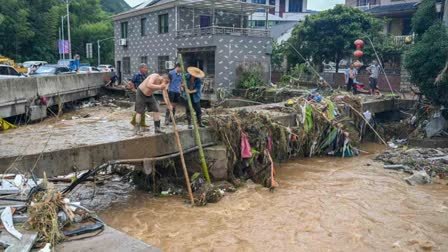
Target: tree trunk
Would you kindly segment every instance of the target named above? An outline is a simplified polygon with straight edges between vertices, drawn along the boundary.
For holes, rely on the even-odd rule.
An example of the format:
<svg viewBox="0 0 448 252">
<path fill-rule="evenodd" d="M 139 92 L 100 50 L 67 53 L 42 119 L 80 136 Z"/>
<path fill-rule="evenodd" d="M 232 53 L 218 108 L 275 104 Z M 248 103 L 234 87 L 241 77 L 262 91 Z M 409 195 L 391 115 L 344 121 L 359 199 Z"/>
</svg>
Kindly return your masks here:
<svg viewBox="0 0 448 252">
<path fill-rule="evenodd" d="M 336 63 L 335 61 L 336 65 L 336 71 L 334 72 L 338 73 L 339 71 L 339 65 L 340 59 L 338 54 L 337 53 L 335 59 Z"/>
</svg>

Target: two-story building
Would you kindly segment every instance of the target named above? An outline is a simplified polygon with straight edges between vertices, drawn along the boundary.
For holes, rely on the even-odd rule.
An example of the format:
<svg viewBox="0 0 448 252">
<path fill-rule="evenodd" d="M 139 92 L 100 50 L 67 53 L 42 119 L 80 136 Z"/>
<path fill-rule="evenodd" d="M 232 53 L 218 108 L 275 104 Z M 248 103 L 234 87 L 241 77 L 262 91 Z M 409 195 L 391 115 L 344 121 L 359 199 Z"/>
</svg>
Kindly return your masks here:
<svg viewBox="0 0 448 252">
<path fill-rule="evenodd" d="M 186 66 L 197 66 L 206 73 L 207 77 L 204 81 L 203 93 L 205 98 L 213 98 L 215 93 L 218 89 L 232 89 L 237 84 L 238 72 L 243 65 L 255 63 L 263 68 L 264 78 L 268 81 L 270 77 L 270 63 L 272 47 L 272 40 L 268 27 L 249 28 L 249 16 L 260 9 L 264 11 L 266 20 L 268 20 L 270 6 L 236 0 L 152 0 L 137 6 L 131 10 L 114 16 L 115 52 L 116 67 L 121 78 L 130 78 L 140 63 L 147 63 L 152 71 L 162 73 L 173 67 L 173 63 L 177 61 L 177 54 L 182 54 Z"/>
<path fill-rule="evenodd" d="M 396 36 L 397 42 L 404 41 L 405 37 L 412 34 L 412 30 L 411 23 L 412 17 L 416 11 L 419 3 L 422 1 L 420 0 L 346 0 L 346 5 L 362 9 L 366 12 L 370 13 L 379 18 L 386 18 L 388 22 L 384 25 L 384 33 L 389 34 Z"/>
</svg>

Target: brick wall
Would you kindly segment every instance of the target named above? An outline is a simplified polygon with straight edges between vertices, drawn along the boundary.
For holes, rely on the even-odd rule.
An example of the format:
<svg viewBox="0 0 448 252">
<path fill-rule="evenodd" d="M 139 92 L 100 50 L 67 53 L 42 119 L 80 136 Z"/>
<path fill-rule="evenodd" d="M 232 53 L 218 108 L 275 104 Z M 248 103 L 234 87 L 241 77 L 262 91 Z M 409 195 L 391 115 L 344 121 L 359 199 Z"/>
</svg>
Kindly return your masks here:
<svg viewBox="0 0 448 252">
<path fill-rule="evenodd" d="M 344 73 L 321 73 L 322 77 L 333 87 L 344 87 L 345 89 L 345 80 Z M 401 75 L 395 74 L 390 74 L 392 75 L 388 75 L 389 82 L 390 82 L 392 87 L 395 91 L 399 91 L 401 87 Z M 389 85 L 388 84 L 384 75 L 381 75 L 378 81 L 378 86 L 381 91 L 390 91 Z M 369 77 L 369 75 L 365 74 L 360 74 L 362 75 L 358 75 L 357 80 L 362 83 L 366 84 L 366 89 L 368 89 Z"/>
</svg>

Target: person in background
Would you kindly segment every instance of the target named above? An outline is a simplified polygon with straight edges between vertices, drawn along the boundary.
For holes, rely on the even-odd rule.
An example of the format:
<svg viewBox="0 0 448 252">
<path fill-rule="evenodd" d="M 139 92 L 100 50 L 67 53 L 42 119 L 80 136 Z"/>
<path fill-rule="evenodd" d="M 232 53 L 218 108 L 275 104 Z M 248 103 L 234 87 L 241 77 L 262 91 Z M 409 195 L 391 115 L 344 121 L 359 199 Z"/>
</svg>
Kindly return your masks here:
<svg viewBox="0 0 448 252">
<path fill-rule="evenodd" d="M 136 94 L 135 113 L 136 111 L 135 128 L 135 133 L 140 134 L 141 121 L 146 111 L 153 112 L 154 124 L 155 129 L 155 133 L 163 133 L 162 129 L 161 131 L 160 118 L 159 105 L 153 94 L 154 91 L 159 90 L 163 90 L 167 88 L 170 81 L 168 75 L 151 74 L 137 87 Z"/>
<path fill-rule="evenodd" d="M 377 87 L 379 75 L 380 73 L 380 67 L 377 61 L 375 59 L 372 63 L 366 70 L 370 73 L 369 80 L 370 91 L 371 95 L 375 95 L 375 94 L 378 89 Z"/>
<path fill-rule="evenodd" d="M 170 80 L 170 83 L 168 87 L 168 96 L 172 106 L 172 110 L 174 116 L 175 115 L 176 109 L 176 107 L 179 102 L 181 94 L 182 78 L 182 72 L 181 67 L 179 63 L 177 63 L 174 69 L 170 71 L 168 75 Z M 166 111 L 165 120 L 165 125 L 169 125 L 171 121 L 169 109 L 167 107 Z"/>
<path fill-rule="evenodd" d="M 201 93 L 202 83 L 201 79 L 205 77 L 204 72 L 198 68 L 194 67 L 189 67 L 187 70 L 188 73 L 186 77 L 186 82 L 187 80 L 185 91 L 187 93 L 190 95 L 194 111 L 195 111 L 198 124 L 201 127 L 206 127 L 202 123 L 202 114 L 200 102 L 201 100 Z M 188 128 L 191 129 L 192 127 L 191 121 L 190 110 L 187 102 L 186 108 L 186 112 L 188 124 Z"/>
<path fill-rule="evenodd" d="M 345 72 L 345 76 L 346 90 L 349 92 L 353 90 L 353 93 L 356 94 L 356 88 L 354 84 L 355 84 L 355 80 L 357 75 L 357 71 L 353 64 L 351 64 L 349 68 Z"/>
<path fill-rule="evenodd" d="M 132 78 L 129 82 L 127 88 L 132 92 L 128 95 L 133 95 L 137 90 L 137 89 L 142 82 L 147 78 L 148 74 L 148 66 L 143 63 L 139 65 L 139 69 L 137 73 L 134 74 Z M 145 122 L 145 114 L 143 114 L 143 117 L 141 121 L 141 125 L 140 126 L 144 127 L 148 127 L 147 126 Z M 136 115 L 134 114 L 131 121 L 131 124 L 135 126 L 136 124 Z"/>
<path fill-rule="evenodd" d="M 141 83 L 147 78 L 148 74 L 148 66 L 144 63 L 143 63 L 139 65 L 139 71 L 136 73 L 134 75 L 130 82 L 130 86 L 128 88 L 132 90 L 136 90 Z"/>
</svg>

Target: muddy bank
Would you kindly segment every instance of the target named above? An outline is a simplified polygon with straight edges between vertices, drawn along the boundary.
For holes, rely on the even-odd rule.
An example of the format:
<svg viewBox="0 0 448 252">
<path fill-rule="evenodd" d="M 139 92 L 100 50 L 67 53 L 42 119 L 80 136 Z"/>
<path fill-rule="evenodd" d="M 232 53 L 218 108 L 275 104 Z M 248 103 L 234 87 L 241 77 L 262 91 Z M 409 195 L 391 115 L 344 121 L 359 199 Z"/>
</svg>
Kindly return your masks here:
<svg viewBox="0 0 448 252">
<path fill-rule="evenodd" d="M 281 165 L 278 170 L 278 180 L 280 187 L 273 193 L 261 186 L 250 183 L 232 194 L 226 195 L 218 204 L 210 204 L 202 208 L 191 208 L 178 197 L 153 198 L 147 194 L 136 193 L 125 204 L 117 204 L 111 209 L 101 214 L 102 218 L 111 226 L 161 248 L 165 251 L 209 251 L 213 249 L 220 251 L 269 251 L 326 251 L 395 251 L 418 250 L 448 251 L 448 211 L 447 186 L 431 185 L 410 187 L 402 181 L 402 175 L 396 172 L 383 169 L 382 164 L 371 161 L 382 149 L 373 144 L 363 148 L 372 154 L 351 159 L 329 158 L 317 158 L 293 161 Z"/>
</svg>

